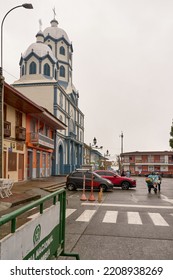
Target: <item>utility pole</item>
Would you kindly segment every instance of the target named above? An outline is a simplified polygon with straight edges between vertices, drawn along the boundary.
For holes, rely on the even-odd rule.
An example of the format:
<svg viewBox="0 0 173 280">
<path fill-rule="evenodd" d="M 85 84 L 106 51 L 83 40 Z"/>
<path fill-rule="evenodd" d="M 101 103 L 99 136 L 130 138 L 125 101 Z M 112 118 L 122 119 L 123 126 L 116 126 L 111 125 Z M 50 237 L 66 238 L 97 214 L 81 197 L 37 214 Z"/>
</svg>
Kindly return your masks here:
<svg viewBox="0 0 173 280">
<path fill-rule="evenodd" d="M 123 147 L 123 138 L 124 136 L 122 131 L 120 136 L 121 138 L 121 151 L 120 162 L 120 166 L 121 168 L 119 169 L 122 169 L 122 161 Z"/>
<path fill-rule="evenodd" d="M 121 138 L 121 153 L 123 153 L 123 138 L 124 136 L 122 131 L 120 136 Z"/>
</svg>

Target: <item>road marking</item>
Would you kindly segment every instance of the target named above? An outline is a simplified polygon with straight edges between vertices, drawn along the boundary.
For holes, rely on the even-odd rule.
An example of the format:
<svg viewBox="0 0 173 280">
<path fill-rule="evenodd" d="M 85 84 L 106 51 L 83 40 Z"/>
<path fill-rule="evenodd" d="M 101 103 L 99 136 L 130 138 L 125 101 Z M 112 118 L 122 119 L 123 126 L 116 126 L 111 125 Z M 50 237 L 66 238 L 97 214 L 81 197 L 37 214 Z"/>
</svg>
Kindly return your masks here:
<svg viewBox="0 0 173 280">
<path fill-rule="evenodd" d="M 173 204 L 173 199 L 170 199 L 166 196 L 161 194 L 161 199 L 172 204 Z"/>
<path fill-rule="evenodd" d="M 92 217 L 96 211 L 97 210 L 84 210 L 84 211 L 78 218 L 77 220 L 76 218 L 76 221 L 89 222 Z"/>
<path fill-rule="evenodd" d="M 142 222 L 142 221 L 140 217 L 138 212 L 127 212 L 128 222 L 128 224 L 140 224 L 141 226 Z"/>
<path fill-rule="evenodd" d="M 106 211 L 106 213 L 102 222 L 105 223 L 116 223 L 117 219 L 118 211 Z"/>
<path fill-rule="evenodd" d="M 154 225 L 159 226 L 170 226 L 168 224 L 159 213 L 148 213 L 154 224 Z"/>
<path fill-rule="evenodd" d="M 132 204 L 114 204 L 102 203 L 98 203 L 90 202 L 92 203 L 86 202 L 87 203 L 83 202 L 85 203 L 81 203 L 81 205 L 87 205 L 91 206 L 89 205 L 98 206 L 102 206 L 117 207 L 122 207 L 137 208 L 150 208 L 157 209 L 155 208 L 162 209 L 173 209 L 173 206 L 166 206 L 150 205 L 141 205 L 137 204 L 139 205 L 134 204 L 136 205 Z"/>
<path fill-rule="evenodd" d="M 111 211 L 107 210 L 102 221 L 102 223 L 109 223 L 116 224 L 117 222 L 118 215 L 121 215 L 121 212 L 117 211 Z M 160 213 L 151 213 L 147 212 L 147 215 L 149 215 L 151 220 L 155 226 L 169 226 L 169 225 L 164 219 L 161 215 Z M 129 212 L 131 211 L 127 212 L 127 220 L 128 224 L 135 225 L 144 225 L 140 217 L 140 213 L 138 212 Z M 76 219 L 76 221 L 87 222 L 89 222 L 92 217 L 96 211 L 97 210 L 84 210 L 82 214 Z M 69 216 L 78 209 L 73 209 L 67 208 L 66 211 L 67 214 L 65 215 Z M 169 214 L 169 215 L 173 216 L 173 213 Z"/>
<path fill-rule="evenodd" d="M 73 209 L 67 208 L 66 211 L 66 218 L 71 215 L 71 214 L 77 210 L 78 209 Z"/>
</svg>

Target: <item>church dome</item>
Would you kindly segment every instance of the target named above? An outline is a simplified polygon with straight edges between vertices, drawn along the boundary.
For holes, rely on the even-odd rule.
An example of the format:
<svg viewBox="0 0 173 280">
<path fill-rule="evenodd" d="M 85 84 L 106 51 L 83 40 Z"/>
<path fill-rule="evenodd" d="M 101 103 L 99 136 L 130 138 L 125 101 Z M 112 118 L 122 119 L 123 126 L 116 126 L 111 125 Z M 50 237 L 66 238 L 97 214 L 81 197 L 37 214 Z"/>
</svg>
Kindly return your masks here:
<svg viewBox="0 0 173 280">
<path fill-rule="evenodd" d="M 27 58 L 30 54 L 34 53 L 35 54 L 40 58 L 45 57 L 43 56 L 49 55 L 55 63 L 56 61 L 57 63 L 57 60 L 54 55 L 52 51 L 49 46 L 48 46 L 41 42 L 35 42 L 37 43 L 32 43 L 28 48 L 22 55 L 23 59 Z"/>
<path fill-rule="evenodd" d="M 51 27 L 47 27 L 43 32 L 45 39 L 47 36 L 51 36 L 53 39 L 57 39 L 64 38 L 70 45 L 71 43 L 67 34 L 64 30 L 58 27 L 58 21 L 55 19 L 54 18 L 51 22 Z"/>
</svg>

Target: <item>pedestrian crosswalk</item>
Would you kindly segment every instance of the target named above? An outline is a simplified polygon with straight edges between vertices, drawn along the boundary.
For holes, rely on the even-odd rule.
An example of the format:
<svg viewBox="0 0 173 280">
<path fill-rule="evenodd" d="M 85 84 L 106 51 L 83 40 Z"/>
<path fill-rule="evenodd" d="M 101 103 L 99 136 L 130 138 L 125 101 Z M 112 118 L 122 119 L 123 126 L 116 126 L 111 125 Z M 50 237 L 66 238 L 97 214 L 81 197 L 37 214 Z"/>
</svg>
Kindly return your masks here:
<svg viewBox="0 0 173 280">
<path fill-rule="evenodd" d="M 120 221 L 122 215 L 124 218 L 124 223 L 126 223 L 130 225 L 144 225 L 146 222 L 146 215 L 149 223 L 155 226 L 160 226 L 164 227 L 173 226 L 173 213 L 167 215 L 170 222 L 169 224 L 165 219 L 167 218 L 163 217 L 160 213 L 147 212 L 143 213 L 142 212 L 143 220 L 140 212 L 135 212 L 129 211 L 125 212 L 115 211 L 104 211 L 101 222 L 104 224 L 118 224 L 118 217 Z M 77 215 L 75 215 L 75 221 L 78 222 L 89 222 L 92 218 L 96 212 L 98 210 L 92 209 L 94 210 L 89 209 L 88 210 L 84 210 L 81 214 Z M 77 209 L 66 208 L 66 218 L 67 218 L 77 211 Z"/>
</svg>

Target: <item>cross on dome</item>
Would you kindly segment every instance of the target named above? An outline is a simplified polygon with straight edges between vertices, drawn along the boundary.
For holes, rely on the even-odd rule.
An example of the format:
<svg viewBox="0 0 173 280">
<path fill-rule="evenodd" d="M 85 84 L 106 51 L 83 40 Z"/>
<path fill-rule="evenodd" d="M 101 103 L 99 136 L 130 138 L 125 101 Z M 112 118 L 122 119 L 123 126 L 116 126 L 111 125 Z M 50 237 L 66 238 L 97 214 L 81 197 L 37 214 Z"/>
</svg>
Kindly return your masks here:
<svg viewBox="0 0 173 280">
<path fill-rule="evenodd" d="M 53 9 L 54 16 L 54 20 L 56 15 L 55 7 Z"/>
<path fill-rule="evenodd" d="M 43 20 L 39 19 L 39 30 L 42 30 L 42 21 Z"/>
</svg>

